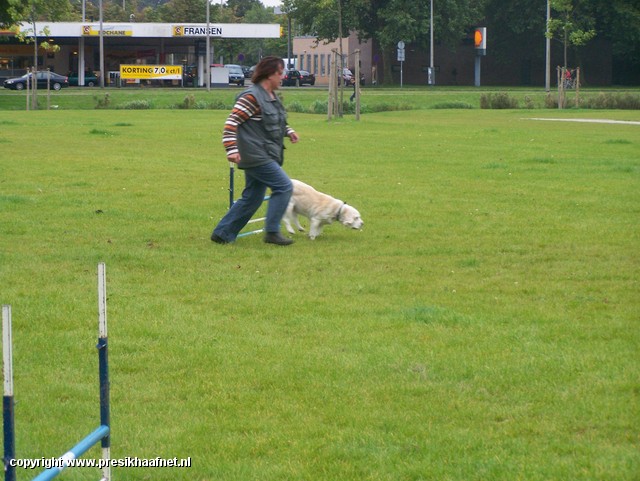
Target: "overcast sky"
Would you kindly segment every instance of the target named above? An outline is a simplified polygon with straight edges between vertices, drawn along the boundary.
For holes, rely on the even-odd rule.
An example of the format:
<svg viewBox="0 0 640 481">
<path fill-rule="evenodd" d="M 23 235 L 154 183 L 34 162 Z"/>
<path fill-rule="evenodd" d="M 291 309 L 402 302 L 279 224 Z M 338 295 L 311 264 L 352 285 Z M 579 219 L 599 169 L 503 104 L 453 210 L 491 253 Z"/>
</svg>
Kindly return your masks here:
<svg viewBox="0 0 640 481">
<path fill-rule="evenodd" d="M 273 7 L 281 5 L 281 0 L 260 0 L 262 4 L 266 7 Z"/>
</svg>

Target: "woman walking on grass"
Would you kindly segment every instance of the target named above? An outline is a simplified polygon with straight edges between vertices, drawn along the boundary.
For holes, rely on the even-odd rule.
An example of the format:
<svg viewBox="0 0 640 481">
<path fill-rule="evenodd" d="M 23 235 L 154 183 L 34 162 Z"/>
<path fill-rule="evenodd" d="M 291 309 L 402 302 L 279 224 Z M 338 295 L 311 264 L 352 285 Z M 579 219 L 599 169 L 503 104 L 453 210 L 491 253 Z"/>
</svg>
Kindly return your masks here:
<svg viewBox="0 0 640 481">
<path fill-rule="evenodd" d="M 252 78 L 253 86 L 238 96 L 236 103 L 225 123 L 223 134 L 223 143 L 228 161 L 236 164 L 245 173 L 245 186 L 241 198 L 237 200 L 215 228 L 211 236 L 212 241 L 221 244 L 226 244 L 234 241 L 240 231 L 248 222 L 262 204 L 267 188 L 272 189 L 266 216 L 264 242 L 278 245 L 288 245 L 294 243 L 291 239 L 284 237 L 280 231 L 280 224 L 289 202 L 293 189 L 291 181 L 282 168 L 284 157 L 284 137 L 288 137 L 292 143 L 298 142 L 299 138 L 295 131 L 287 125 L 286 112 L 275 92 L 280 86 L 284 68 L 284 61 L 278 57 L 270 56 L 262 59 L 256 67 Z"/>
</svg>

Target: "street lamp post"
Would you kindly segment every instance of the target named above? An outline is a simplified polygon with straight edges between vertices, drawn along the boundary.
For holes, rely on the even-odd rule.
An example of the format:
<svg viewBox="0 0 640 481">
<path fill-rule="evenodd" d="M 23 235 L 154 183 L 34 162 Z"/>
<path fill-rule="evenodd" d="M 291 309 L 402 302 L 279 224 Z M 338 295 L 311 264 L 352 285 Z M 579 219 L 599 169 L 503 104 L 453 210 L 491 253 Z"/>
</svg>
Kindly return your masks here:
<svg viewBox="0 0 640 481">
<path fill-rule="evenodd" d="M 430 3 L 430 72 L 432 76 L 432 84 L 436 85 L 435 84 L 434 59 L 434 34 L 433 11 L 433 0 L 431 0 Z"/>
<path fill-rule="evenodd" d="M 288 25 L 288 30 L 287 51 L 287 59 L 288 57 L 287 63 L 287 67 L 290 68 L 294 68 L 294 66 L 291 61 L 292 48 L 291 43 L 291 17 L 290 12 L 287 13 Z"/>
<path fill-rule="evenodd" d="M 84 46 L 85 48 L 84 36 L 80 36 L 79 42 L 78 63 L 78 86 L 84 86 L 85 78 L 84 73 L 85 69 L 85 65 Z M 82 5 L 82 22 L 84 23 L 86 20 L 86 0 L 83 0 Z"/>
<path fill-rule="evenodd" d="M 550 92 L 550 34 L 549 30 L 550 16 L 550 0 L 547 0 L 546 9 L 546 48 L 545 71 L 545 88 L 546 92 Z"/>
<path fill-rule="evenodd" d="M 211 65 L 210 56 L 210 0 L 206 0 L 206 47 L 205 54 L 206 58 L 205 63 L 205 80 L 207 88 L 207 91 L 210 91 L 210 78 L 211 80 L 210 71 L 210 63 Z"/>
<path fill-rule="evenodd" d="M 99 47 L 100 69 L 100 87 L 104 88 L 105 84 L 104 57 L 104 46 L 103 23 L 103 4 L 102 0 L 100 0 L 99 3 Z"/>
</svg>

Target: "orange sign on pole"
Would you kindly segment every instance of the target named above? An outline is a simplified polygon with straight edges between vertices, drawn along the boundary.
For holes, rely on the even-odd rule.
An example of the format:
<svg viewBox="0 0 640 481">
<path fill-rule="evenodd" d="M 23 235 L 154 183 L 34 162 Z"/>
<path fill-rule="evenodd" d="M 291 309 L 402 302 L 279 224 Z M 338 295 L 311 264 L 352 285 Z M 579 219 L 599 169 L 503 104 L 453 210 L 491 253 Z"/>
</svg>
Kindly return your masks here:
<svg viewBox="0 0 640 481">
<path fill-rule="evenodd" d="M 486 27 L 480 27 L 475 29 L 474 38 L 474 44 L 478 55 L 486 55 Z"/>
</svg>

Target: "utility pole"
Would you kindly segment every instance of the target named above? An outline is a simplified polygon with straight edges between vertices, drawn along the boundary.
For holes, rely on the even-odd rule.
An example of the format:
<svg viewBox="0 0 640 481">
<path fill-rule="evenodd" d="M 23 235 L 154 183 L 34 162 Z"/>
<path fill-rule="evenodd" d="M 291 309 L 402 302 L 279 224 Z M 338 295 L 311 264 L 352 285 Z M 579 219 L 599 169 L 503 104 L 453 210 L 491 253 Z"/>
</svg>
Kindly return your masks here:
<svg viewBox="0 0 640 481">
<path fill-rule="evenodd" d="M 85 82 L 85 45 L 85 41 L 84 36 L 81 36 L 79 40 L 78 63 L 78 86 L 84 86 Z M 86 20 L 86 0 L 82 0 L 82 22 L 84 23 Z"/>
<path fill-rule="evenodd" d="M 287 51 L 287 68 L 292 68 L 296 67 L 292 64 L 291 58 L 292 60 L 292 56 L 291 33 L 291 29 L 292 25 L 290 12 L 287 13 L 288 28 Z"/>
<path fill-rule="evenodd" d="M 550 35 L 549 27 L 550 21 L 550 0 L 547 0 L 546 9 L 546 43 L 545 78 L 545 90 L 547 93 L 550 92 L 550 70 Z"/>
<path fill-rule="evenodd" d="M 342 0 L 337 0 L 338 8 L 339 48 L 340 63 L 339 67 L 338 78 L 342 78 L 342 82 L 340 82 L 340 92 L 339 101 L 337 105 L 337 113 L 338 117 L 343 117 L 343 104 L 344 84 L 343 71 L 344 67 L 343 62 L 344 62 L 343 51 L 342 34 L 343 36 L 342 27 Z"/>
<path fill-rule="evenodd" d="M 208 93 L 210 90 L 210 78 L 211 80 L 210 71 L 210 63 L 211 65 L 210 56 L 210 0 L 206 0 L 206 50 L 205 54 L 206 58 L 205 69 L 205 80 Z"/>
<path fill-rule="evenodd" d="M 435 85 L 434 59 L 434 33 L 433 10 L 433 0 L 431 0 L 430 3 L 430 71 L 432 84 Z"/>
<path fill-rule="evenodd" d="M 104 89 L 105 83 L 105 79 L 104 50 L 104 46 L 103 23 L 103 4 L 102 0 L 99 0 L 99 47 L 100 69 L 100 87 Z"/>
</svg>

